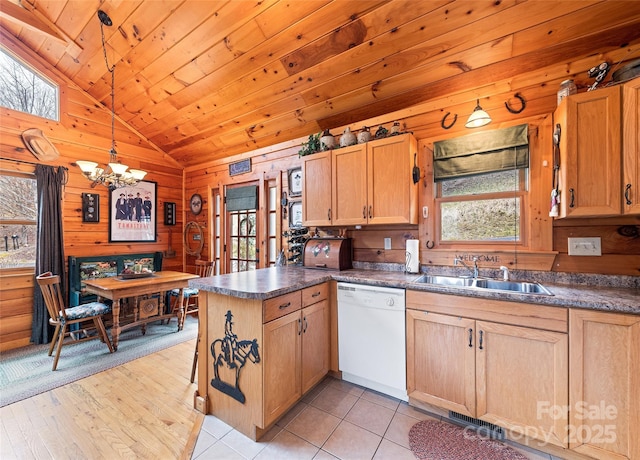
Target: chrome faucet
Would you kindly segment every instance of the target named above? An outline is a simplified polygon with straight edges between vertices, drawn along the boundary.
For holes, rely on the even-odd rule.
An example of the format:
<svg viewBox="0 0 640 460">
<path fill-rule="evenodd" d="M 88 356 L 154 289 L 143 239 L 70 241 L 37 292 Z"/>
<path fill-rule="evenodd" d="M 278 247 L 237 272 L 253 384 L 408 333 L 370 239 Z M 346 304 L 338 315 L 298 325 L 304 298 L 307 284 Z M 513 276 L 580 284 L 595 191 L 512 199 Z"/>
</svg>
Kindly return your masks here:
<svg viewBox="0 0 640 460">
<path fill-rule="evenodd" d="M 505 266 L 500 266 L 499 268 L 502 272 L 503 270 L 503 280 L 505 281 L 509 281 L 509 269 Z"/>
<path fill-rule="evenodd" d="M 454 266 L 455 266 L 459 263 L 461 263 L 471 274 L 472 272 L 472 278 L 477 279 L 479 274 L 477 260 L 478 262 L 478 257 L 473 257 L 473 261 L 474 265 L 473 269 L 468 266 L 463 260 L 455 256 L 454 261 Z"/>
</svg>

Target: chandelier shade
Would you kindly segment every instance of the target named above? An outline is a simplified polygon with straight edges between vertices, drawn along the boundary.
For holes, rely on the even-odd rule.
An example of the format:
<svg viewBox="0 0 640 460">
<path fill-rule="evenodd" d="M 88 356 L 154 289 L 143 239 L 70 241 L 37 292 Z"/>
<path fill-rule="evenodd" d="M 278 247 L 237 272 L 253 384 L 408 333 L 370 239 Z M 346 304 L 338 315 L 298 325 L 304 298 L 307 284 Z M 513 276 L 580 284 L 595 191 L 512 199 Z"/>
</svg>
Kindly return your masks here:
<svg viewBox="0 0 640 460">
<path fill-rule="evenodd" d="M 488 113 L 482 109 L 479 103 L 479 100 L 477 100 L 477 105 L 465 124 L 465 127 L 470 128 L 475 128 L 484 126 L 490 123 L 492 120 Z"/>
<path fill-rule="evenodd" d="M 107 69 L 111 75 L 111 139 L 110 160 L 106 169 L 98 166 L 98 163 L 91 161 L 77 160 L 76 164 L 81 170 L 84 175 L 92 182 L 91 187 L 101 184 L 111 189 L 127 186 L 134 185 L 145 177 L 146 172 L 138 169 L 129 169 L 127 165 L 120 163 L 117 158 L 117 152 L 115 146 L 115 63 L 110 67 L 107 58 L 104 31 L 103 26 L 112 26 L 112 21 L 106 12 L 99 10 L 98 15 L 100 22 L 100 26 L 102 41 L 102 46 L 105 62 Z"/>
</svg>

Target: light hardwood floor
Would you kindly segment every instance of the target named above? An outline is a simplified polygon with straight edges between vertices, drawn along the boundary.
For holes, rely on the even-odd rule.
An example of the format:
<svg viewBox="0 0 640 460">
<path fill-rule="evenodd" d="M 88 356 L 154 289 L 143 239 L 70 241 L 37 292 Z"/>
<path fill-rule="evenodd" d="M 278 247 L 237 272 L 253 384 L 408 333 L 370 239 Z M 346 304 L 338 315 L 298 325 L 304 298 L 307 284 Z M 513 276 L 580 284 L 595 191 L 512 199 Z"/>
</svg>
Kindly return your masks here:
<svg viewBox="0 0 640 460">
<path fill-rule="evenodd" d="M 189 383 L 195 339 L 27 399 L 4 407 L 0 409 L 0 459 L 112 459 L 119 458 L 142 459 L 167 459 L 190 458 L 205 415 L 193 410 L 193 395 L 197 385 Z"/>
</svg>

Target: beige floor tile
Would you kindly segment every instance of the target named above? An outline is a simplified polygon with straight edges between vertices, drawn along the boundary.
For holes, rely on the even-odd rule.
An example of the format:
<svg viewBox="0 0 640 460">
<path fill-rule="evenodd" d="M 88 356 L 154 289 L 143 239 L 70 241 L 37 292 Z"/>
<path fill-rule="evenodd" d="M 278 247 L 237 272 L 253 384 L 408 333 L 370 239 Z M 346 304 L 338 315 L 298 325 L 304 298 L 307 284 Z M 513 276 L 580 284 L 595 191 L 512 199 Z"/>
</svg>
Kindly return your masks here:
<svg viewBox="0 0 640 460">
<path fill-rule="evenodd" d="M 401 446 L 386 439 L 383 439 L 373 459 L 374 460 L 415 460 L 415 457 L 411 450 Z"/>
<path fill-rule="evenodd" d="M 222 438 L 221 441 L 222 442 L 246 458 L 251 459 L 257 455 L 265 448 L 267 444 L 255 442 L 241 433 L 234 429 Z"/>
<path fill-rule="evenodd" d="M 442 417 L 435 414 L 431 414 L 419 409 L 410 406 L 405 402 L 401 402 L 397 408 L 397 412 L 403 414 L 419 420 L 441 420 Z"/>
<path fill-rule="evenodd" d="M 374 433 L 380 436 L 384 435 L 395 413 L 395 411 L 361 398 L 356 403 L 346 416 L 345 420 Z"/>
<path fill-rule="evenodd" d="M 553 457 L 550 454 L 544 453 L 529 447 L 521 445 L 515 442 L 508 441 L 504 441 L 504 445 L 505 444 L 524 455 L 531 460 L 549 460 Z"/>
<path fill-rule="evenodd" d="M 365 390 L 362 396 L 362 398 L 395 411 L 398 407 L 400 403 L 400 400 L 386 395 L 381 394 L 371 390 Z"/>
<path fill-rule="evenodd" d="M 322 449 L 326 451 L 342 460 L 368 460 L 372 459 L 381 441 L 381 437 L 351 423 L 343 420 L 326 442 Z"/>
<path fill-rule="evenodd" d="M 285 427 L 289 423 L 301 412 L 309 405 L 303 402 L 299 402 L 291 408 L 281 419 L 276 422 L 276 426 Z"/>
<path fill-rule="evenodd" d="M 415 424 L 419 422 L 419 420 L 409 416 L 396 412 L 387 431 L 384 436 L 384 438 L 402 446 L 408 449 L 409 447 L 409 441 L 408 436 L 410 428 Z"/>
<path fill-rule="evenodd" d="M 352 395 L 358 397 L 362 396 L 365 390 L 364 388 L 349 382 L 343 380 L 333 379 L 329 382 L 329 386 L 335 388 Z"/>
<path fill-rule="evenodd" d="M 313 460 L 337 460 L 337 458 L 327 452 L 323 450 L 320 450 L 316 455 Z"/>
<path fill-rule="evenodd" d="M 358 397 L 347 393 L 336 388 L 330 385 L 321 392 L 310 404 L 311 405 L 342 419 L 354 405 L 358 399 Z"/>
<path fill-rule="evenodd" d="M 231 426 L 220 420 L 216 417 L 211 415 L 206 415 L 202 425 L 202 429 L 219 439 L 223 437 L 233 429 Z"/>
<path fill-rule="evenodd" d="M 219 440 L 205 430 L 201 430 L 199 434 L 197 439 L 196 444 L 192 453 L 192 458 L 195 459 Z"/>
<path fill-rule="evenodd" d="M 202 453 L 198 456 L 196 460 L 247 460 L 241 454 L 235 451 L 231 448 L 225 444 L 221 442 L 217 442 Z M 191 457 L 195 460 L 196 457 Z"/>
<path fill-rule="evenodd" d="M 282 430 L 273 440 L 266 444 L 266 446 L 255 458 L 255 460 L 300 460 L 313 459 L 318 452 L 319 448 L 291 433 L 286 430 Z"/>
<path fill-rule="evenodd" d="M 309 403 L 314 399 L 328 386 L 329 386 L 331 381 L 336 379 L 330 378 L 332 377 L 327 377 L 308 392 L 304 396 L 302 399 L 303 402 Z"/>
<path fill-rule="evenodd" d="M 286 426 L 286 430 L 315 445 L 321 447 L 342 420 L 328 413 L 318 409 L 312 406 L 308 406 Z"/>
</svg>

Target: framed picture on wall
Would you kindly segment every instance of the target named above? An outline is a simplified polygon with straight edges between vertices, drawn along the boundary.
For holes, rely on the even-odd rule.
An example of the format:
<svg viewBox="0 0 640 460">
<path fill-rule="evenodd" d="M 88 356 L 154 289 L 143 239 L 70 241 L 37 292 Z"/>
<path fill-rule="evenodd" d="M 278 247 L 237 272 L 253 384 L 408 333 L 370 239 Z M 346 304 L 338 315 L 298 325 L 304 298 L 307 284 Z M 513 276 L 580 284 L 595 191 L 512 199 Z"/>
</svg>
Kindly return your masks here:
<svg viewBox="0 0 640 460">
<path fill-rule="evenodd" d="M 109 242 L 155 242 L 157 230 L 157 182 L 141 181 L 134 185 L 114 189 L 109 192 Z"/>
<path fill-rule="evenodd" d="M 288 170 L 288 177 L 289 195 L 293 197 L 302 196 L 302 174 L 300 166 L 299 168 L 296 168 Z"/>
<path fill-rule="evenodd" d="M 289 227 L 298 227 L 302 226 L 302 201 L 293 201 L 289 203 Z"/>
</svg>

